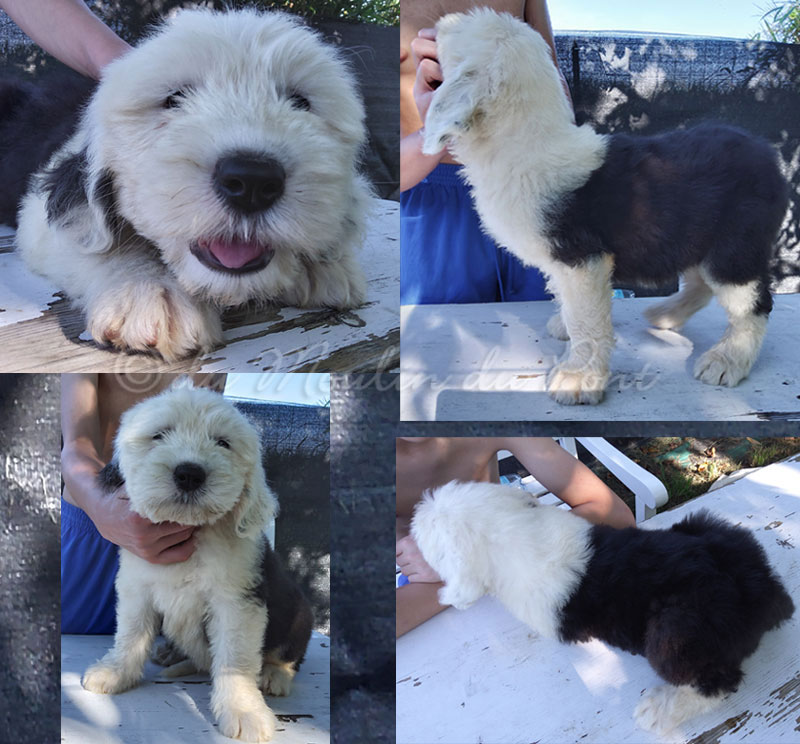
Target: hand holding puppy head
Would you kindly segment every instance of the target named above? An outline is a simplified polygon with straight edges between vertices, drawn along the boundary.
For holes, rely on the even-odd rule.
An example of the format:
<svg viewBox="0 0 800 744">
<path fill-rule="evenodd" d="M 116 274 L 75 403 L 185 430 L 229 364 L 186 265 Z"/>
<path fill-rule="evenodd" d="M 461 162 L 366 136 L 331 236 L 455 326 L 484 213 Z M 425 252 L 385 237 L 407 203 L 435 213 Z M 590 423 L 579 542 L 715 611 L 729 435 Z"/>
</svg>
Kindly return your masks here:
<svg viewBox="0 0 800 744">
<path fill-rule="evenodd" d="M 424 124 L 434 92 L 443 81 L 443 73 L 438 61 L 436 41 L 436 31 L 432 29 L 421 29 L 416 37 L 411 43 L 411 50 L 417 72 L 413 90 L 414 98 L 421 118 Z"/>
</svg>

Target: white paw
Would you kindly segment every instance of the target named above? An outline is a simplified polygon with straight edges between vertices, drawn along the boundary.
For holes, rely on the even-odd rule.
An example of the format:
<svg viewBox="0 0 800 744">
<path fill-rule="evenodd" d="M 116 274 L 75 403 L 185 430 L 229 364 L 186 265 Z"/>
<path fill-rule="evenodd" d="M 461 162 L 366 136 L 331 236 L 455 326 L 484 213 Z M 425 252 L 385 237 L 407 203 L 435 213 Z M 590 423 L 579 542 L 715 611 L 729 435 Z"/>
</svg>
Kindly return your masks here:
<svg viewBox="0 0 800 744">
<path fill-rule="evenodd" d="M 569 335 L 560 312 L 556 312 L 549 319 L 545 328 L 551 337 L 564 341 L 569 340 Z"/>
<path fill-rule="evenodd" d="M 223 711 L 219 717 L 219 729 L 222 734 L 231 738 L 249 742 L 268 742 L 274 734 L 277 723 L 274 713 L 264 703 L 259 707 L 253 710 L 237 711 L 229 710 Z"/>
<path fill-rule="evenodd" d="M 295 674 L 290 665 L 279 665 L 265 663 L 262 670 L 261 684 L 261 688 L 264 693 L 275 696 L 286 696 L 290 694 L 293 679 Z"/>
<path fill-rule="evenodd" d="M 117 668 L 100 662 L 90 667 L 85 673 L 82 680 L 82 686 L 87 690 L 95 693 L 104 694 L 118 694 L 134 686 L 138 680 L 133 680 L 126 676 Z"/>
<path fill-rule="evenodd" d="M 751 364 L 743 364 L 741 360 L 736 360 L 717 347 L 713 347 L 699 357 L 694 368 L 694 376 L 704 383 L 715 386 L 720 385 L 731 387 L 735 386 L 749 374 Z"/>
<path fill-rule="evenodd" d="M 222 341 L 221 324 L 218 313 L 209 306 L 202 305 L 179 288 L 149 278 L 111 287 L 91 299 L 86 308 L 89 334 L 100 344 L 108 344 L 125 351 L 158 351 L 165 360 L 172 361 L 188 357 L 194 352 L 210 350 Z"/>
<path fill-rule="evenodd" d="M 647 692 L 636 708 L 634 714 L 634 719 L 637 725 L 644 730 L 657 732 L 661 730 L 667 701 L 663 686 Z"/>
<path fill-rule="evenodd" d="M 608 373 L 599 373 L 591 369 L 576 369 L 567 362 L 563 362 L 555 365 L 547 376 L 547 391 L 556 402 L 567 405 L 584 404 L 597 404 L 602 400 L 608 378 Z"/>
</svg>

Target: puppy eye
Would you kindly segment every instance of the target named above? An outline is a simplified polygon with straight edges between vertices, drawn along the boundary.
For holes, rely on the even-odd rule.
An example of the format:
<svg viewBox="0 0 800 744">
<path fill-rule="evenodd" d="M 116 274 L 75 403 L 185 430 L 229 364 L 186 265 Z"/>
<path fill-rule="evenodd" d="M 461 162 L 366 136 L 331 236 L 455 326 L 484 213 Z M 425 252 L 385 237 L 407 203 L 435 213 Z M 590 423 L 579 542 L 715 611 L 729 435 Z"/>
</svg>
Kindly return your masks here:
<svg viewBox="0 0 800 744">
<path fill-rule="evenodd" d="M 187 94 L 187 90 L 181 89 L 177 89 L 167 96 L 161 103 L 162 108 L 167 109 L 171 109 L 178 108 L 185 99 Z"/>
<path fill-rule="evenodd" d="M 160 431 L 153 435 L 152 439 L 154 440 L 152 441 L 159 441 L 163 439 L 166 433 L 166 431 Z"/>
<path fill-rule="evenodd" d="M 222 438 L 219 438 L 216 443 L 217 445 L 227 449 L 230 449 L 230 443 L 226 440 Z"/>
<path fill-rule="evenodd" d="M 305 97 L 299 93 L 295 92 L 290 95 L 289 99 L 294 109 L 309 111 L 311 107 L 310 101 Z"/>
</svg>

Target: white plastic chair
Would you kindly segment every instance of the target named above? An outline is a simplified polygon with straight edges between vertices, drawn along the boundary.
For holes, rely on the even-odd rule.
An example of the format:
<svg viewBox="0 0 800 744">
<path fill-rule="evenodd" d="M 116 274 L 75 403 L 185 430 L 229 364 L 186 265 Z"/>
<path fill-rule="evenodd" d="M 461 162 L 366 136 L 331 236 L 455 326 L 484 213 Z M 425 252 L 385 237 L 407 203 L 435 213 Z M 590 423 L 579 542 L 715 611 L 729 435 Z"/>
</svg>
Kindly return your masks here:
<svg viewBox="0 0 800 744">
<path fill-rule="evenodd" d="M 555 439 L 563 448 L 577 458 L 577 441 L 611 472 L 617 478 L 635 494 L 635 518 L 638 523 L 650 518 L 656 513 L 656 508 L 665 505 L 669 497 L 665 486 L 657 477 L 634 462 L 604 439 L 599 437 L 564 437 Z M 564 504 L 556 496 L 551 493 L 531 475 L 519 480 L 518 485 L 537 496 L 543 504 Z M 498 454 L 499 461 L 512 454 L 504 451 Z"/>
</svg>

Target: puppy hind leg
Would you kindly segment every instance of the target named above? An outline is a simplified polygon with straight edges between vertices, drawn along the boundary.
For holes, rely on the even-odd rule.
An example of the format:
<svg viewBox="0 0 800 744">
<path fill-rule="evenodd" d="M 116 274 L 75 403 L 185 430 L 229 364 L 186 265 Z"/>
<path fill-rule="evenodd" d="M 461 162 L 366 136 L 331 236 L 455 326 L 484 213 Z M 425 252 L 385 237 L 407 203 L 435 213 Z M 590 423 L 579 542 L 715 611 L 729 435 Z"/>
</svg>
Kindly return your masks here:
<svg viewBox="0 0 800 744">
<path fill-rule="evenodd" d="M 764 281 L 756 280 L 740 285 L 714 283 L 707 275 L 706 280 L 727 314 L 729 323 L 720 341 L 699 357 L 694 368 L 694 376 L 707 384 L 733 387 L 748 375 L 758 356 L 766 330 L 768 315 L 771 308 L 771 297 Z"/>
<path fill-rule="evenodd" d="M 273 652 L 265 655 L 261 678 L 261 688 L 264 693 L 276 696 L 285 696 L 290 693 L 293 680 L 297 671 L 297 666 L 295 662 L 282 659 L 280 654 Z"/>
<path fill-rule="evenodd" d="M 683 273 L 683 285 L 679 291 L 660 303 L 650 306 L 645 312 L 645 317 L 654 327 L 662 329 L 680 329 L 692 315 L 707 305 L 713 295 L 713 291 L 703 279 L 698 268 L 694 267 Z"/>
<path fill-rule="evenodd" d="M 611 321 L 611 288 L 610 279 L 614 263 L 609 255 L 590 259 L 575 267 L 555 264 L 550 267 L 550 287 L 560 304 L 563 322 L 570 341 L 565 355 L 550 371 L 547 381 L 547 390 L 556 401 L 563 404 L 599 403 L 603 396 L 609 376 L 610 359 L 614 344 L 614 336 Z"/>
</svg>

